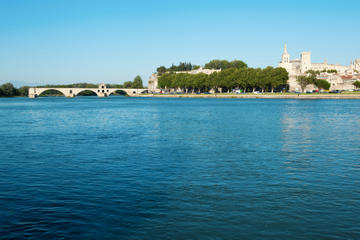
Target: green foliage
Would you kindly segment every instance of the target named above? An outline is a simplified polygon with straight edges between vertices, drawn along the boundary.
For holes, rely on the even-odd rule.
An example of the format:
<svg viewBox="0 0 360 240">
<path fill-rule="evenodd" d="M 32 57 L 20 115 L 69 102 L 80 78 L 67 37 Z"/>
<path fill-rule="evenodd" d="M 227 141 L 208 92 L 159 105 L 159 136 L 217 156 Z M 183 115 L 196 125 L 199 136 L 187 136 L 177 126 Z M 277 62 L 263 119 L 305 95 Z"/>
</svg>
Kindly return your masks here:
<svg viewBox="0 0 360 240">
<path fill-rule="evenodd" d="M 239 60 L 235 60 L 230 62 L 226 60 L 213 60 L 206 64 L 205 65 L 204 69 L 212 69 L 223 70 L 231 68 L 238 68 L 236 69 L 246 68 L 248 67 L 247 64 Z"/>
<path fill-rule="evenodd" d="M 126 88 L 132 88 L 133 82 L 129 81 L 125 81 L 127 82 L 124 82 L 123 87 Z"/>
<path fill-rule="evenodd" d="M 189 71 L 200 68 L 200 66 L 194 65 L 193 65 L 189 62 L 190 63 L 184 62 L 180 62 L 179 65 L 174 65 L 174 63 L 171 67 L 167 68 L 163 66 L 157 68 L 157 72 L 159 75 L 160 77 L 163 73 L 164 74 L 167 72 L 171 72 L 169 73 L 176 72 Z"/>
<path fill-rule="evenodd" d="M 360 88 L 360 81 L 357 81 L 352 84 L 357 88 Z"/>
<path fill-rule="evenodd" d="M 167 68 L 163 66 L 159 66 L 161 67 L 157 68 L 157 72 L 160 76 L 161 75 L 167 72 Z"/>
<path fill-rule="evenodd" d="M 287 80 L 289 79 L 288 72 L 282 68 L 268 67 L 264 69 L 244 68 L 229 68 L 219 72 L 215 72 L 209 75 L 202 73 L 198 74 L 180 73 L 177 74 L 173 73 L 166 73 L 159 77 L 158 82 L 161 89 L 180 89 L 184 92 L 209 92 L 211 89 L 216 90 L 220 87 L 223 92 L 229 92 L 235 89 L 243 89 L 245 93 L 249 89 L 254 90 L 259 88 L 263 91 L 276 89 L 280 90 L 287 85 Z"/>
<path fill-rule="evenodd" d="M 321 79 L 317 79 L 314 81 L 314 85 L 317 87 L 318 87 L 319 90 L 323 89 L 325 90 L 329 90 L 331 86 L 331 85 L 328 81 Z"/>
<path fill-rule="evenodd" d="M 17 89 L 13 86 L 14 85 L 10 83 L 6 83 L 0 86 L 0 97 L 12 97 L 17 95 Z"/>
<path fill-rule="evenodd" d="M 330 69 L 326 70 L 325 69 L 321 72 L 334 73 L 338 73 L 338 71 L 334 69 Z"/>
<path fill-rule="evenodd" d="M 137 76 L 136 76 L 133 82 L 132 87 L 133 88 L 134 88 L 138 89 L 143 88 L 143 83 L 142 79 L 139 75 Z"/>
<path fill-rule="evenodd" d="M 338 73 L 337 70 L 333 69 L 329 69 L 327 70 L 325 69 L 321 71 L 317 70 L 310 70 L 306 71 L 307 74 L 316 75 L 318 76 L 319 75 L 322 73 Z"/>
<path fill-rule="evenodd" d="M 18 90 L 18 95 L 24 97 L 28 96 L 28 92 L 29 88 L 28 86 L 22 86 L 24 87 L 20 87 Z"/>
<path fill-rule="evenodd" d="M 320 75 L 320 71 L 309 70 L 305 73 L 309 74 L 306 76 L 299 76 L 297 77 L 297 81 L 299 84 L 303 92 L 308 85 L 313 84 L 320 90 L 322 89 L 327 90 L 329 90 L 331 86 L 331 84 L 327 81 L 322 79 L 318 79 L 317 76 Z M 324 70 L 330 73 L 331 72 L 335 71 L 337 70 Z"/>
<path fill-rule="evenodd" d="M 226 60 L 213 60 L 206 64 L 204 68 L 206 69 L 210 69 L 225 70 L 230 68 L 234 68 L 238 69 L 247 68 L 247 64 L 242 61 L 238 60 L 235 60 L 230 62 Z M 157 70 L 158 76 L 161 76 L 166 73 L 187 72 L 194 70 L 200 69 L 200 65 L 193 65 L 190 63 L 184 62 L 180 62 L 179 65 L 172 65 L 171 67 L 167 68 L 163 66 L 158 67 Z"/>
<path fill-rule="evenodd" d="M 194 68 L 193 67 L 191 63 L 181 62 L 180 62 L 178 66 L 174 65 L 172 65 L 168 70 L 171 72 L 188 71 L 190 71 Z"/>
<path fill-rule="evenodd" d="M 306 71 L 306 73 L 311 75 L 316 76 L 320 75 L 321 72 L 317 70 L 316 71 L 314 70 L 310 70 Z"/>
<path fill-rule="evenodd" d="M 107 87 L 110 88 L 133 88 L 140 89 L 144 88 L 142 79 L 139 75 L 134 78 L 134 81 L 127 81 L 122 84 L 107 84 Z"/>
<path fill-rule="evenodd" d="M 303 93 L 306 87 L 307 86 L 313 83 L 314 77 L 310 75 L 311 76 L 300 75 L 302 76 L 297 76 L 296 79 L 301 88 L 301 89 Z"/>
</svg>

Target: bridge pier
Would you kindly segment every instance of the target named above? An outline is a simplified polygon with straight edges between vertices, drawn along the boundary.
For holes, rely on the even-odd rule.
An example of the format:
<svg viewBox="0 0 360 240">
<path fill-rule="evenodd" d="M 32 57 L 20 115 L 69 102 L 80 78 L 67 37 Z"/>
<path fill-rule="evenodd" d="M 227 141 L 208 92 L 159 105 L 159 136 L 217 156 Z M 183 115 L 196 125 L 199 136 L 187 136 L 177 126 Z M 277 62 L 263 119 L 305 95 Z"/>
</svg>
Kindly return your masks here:
<svg viewBox="0 0 360 240">
<path fill-rule="evenodd" d="M 31 98 L 36 98 L 37 97 L 35 88 L 29 88 L 28 93 L 28 97 Z"/>
</svg>

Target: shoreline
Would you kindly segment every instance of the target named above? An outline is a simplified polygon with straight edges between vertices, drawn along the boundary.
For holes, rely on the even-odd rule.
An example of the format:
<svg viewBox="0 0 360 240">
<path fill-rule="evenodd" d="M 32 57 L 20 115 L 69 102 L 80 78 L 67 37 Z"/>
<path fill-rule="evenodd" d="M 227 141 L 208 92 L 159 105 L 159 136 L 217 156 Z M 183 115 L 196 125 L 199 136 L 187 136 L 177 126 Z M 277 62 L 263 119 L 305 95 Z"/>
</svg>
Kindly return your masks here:
<svg viewBox="0 0 360 240">
<path fill-rule="evenodd" d="M 360 99 L 360 94 L 312 94 L 304 95 L 306 94 L 295 95 L 297 94 L 292 95 L 288 95 L 284 94 L 285 95 L 260 94 L 254 95 L 256 94 L 237 94 L 221 95 L 211 94 L 207 95 L 203 94 L 189 94 L 179 95 L 161 94 L 163 95 L 157 94 L 150 94 L 146 95 L 137 95 L 134 97 L 163 98 L 206 98 L 229 99 Z"/>
</svg>

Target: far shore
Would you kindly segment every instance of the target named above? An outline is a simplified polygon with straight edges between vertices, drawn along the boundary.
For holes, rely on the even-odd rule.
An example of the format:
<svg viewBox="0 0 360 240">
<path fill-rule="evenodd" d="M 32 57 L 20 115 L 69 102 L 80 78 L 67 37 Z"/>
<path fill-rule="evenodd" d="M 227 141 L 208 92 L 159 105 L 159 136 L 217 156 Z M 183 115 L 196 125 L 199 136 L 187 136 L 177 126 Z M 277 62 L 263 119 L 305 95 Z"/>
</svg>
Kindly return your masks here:
<svg viewBox="0 0 360 240">
<path fill-rule="evenodd" d="M 263 94 L 149 94 L 137 95 L 134 97 L 167 98 L 222 98 L 226 99 L 230 98 L 243 99 L 360 99 L 360 93 L 348 94 L 286 94 L 288 93 L 282 94 L 268 94 Z"/>
</svg>

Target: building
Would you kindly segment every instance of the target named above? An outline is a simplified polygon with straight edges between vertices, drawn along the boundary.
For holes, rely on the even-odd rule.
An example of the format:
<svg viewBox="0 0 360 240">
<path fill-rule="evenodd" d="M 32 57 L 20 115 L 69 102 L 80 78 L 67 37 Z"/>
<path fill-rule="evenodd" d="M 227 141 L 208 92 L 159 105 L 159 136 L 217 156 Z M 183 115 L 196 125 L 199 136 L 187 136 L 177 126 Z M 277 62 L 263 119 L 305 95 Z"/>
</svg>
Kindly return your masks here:
<svg viewBox="0 0 360 240">
<path fill-rule="evenodd" d="M 322 63 L 312 63 L 311 58 L 311 52 L 302 52 L 299 59 L 291 60 L 290 55 L 287 50 L 287 46 L 285 43 L 284 51 L 279 66 L 287 70 L 289 74 L 289 91 L 300 91 L 301 89 L 297 82 L 296 77 L 307 73 L 307 71 L 312 70 L 321 72 L 318 78 L 326 80 L 331 84 L 330 90 L 348 90 L 355 89 L 354 82 L 356 81 L 360 81 L 360 59 L 351 62 L 349 66 L 343 66 L 339 64 L 329 64 L 326 60 Z M 148 83 L 148 91 L 154 93 L 162 91 L 158 88 L 158 74 L 155 73 L 150 76 Z M 176 72 L 176 74 L 180 73 L 197 74 L 202 73 L 210 75 L 215 72 L 220 72 L 221 70 L 199 68 L 191 71 Z M 310 85 L 304 90 L 315 90 L 316 86 Z"/>
<path fill-rule="evenodd" d="M 360 73 L 346 74 L 328 73 L 324 72 L 326 73 L 322 73 L 316 78 L 321 79 L 328 81 L 331 85 L 330 90 L 353 90 L 357 88 L 353 85 L 356 81 L 360 81 Z"/>
<path fill-rule="evenodd" d="M 328 74 L 323 74 L 322 78 L 330 82 L 333 89 L 340 90 L 353 89 L 353 85 L 349 83 L 358 78 L 357 72 L 358 74 L 360 71 L 360 59 L 356 59 L 353 63 L 352 60 L 349 66 L 343 66 L 339 64 L 329 64 L 326 60 L 322 63 L 312 63 L 311 58 L 311 52 L 302 52 L 299 59 L 291 60 L 290 55 L 287 50 L 287 45 L 285 44 L 284 50 L 281 61 L 279 67 L 285 68 L 289 73 L 289 91 L 299 91 L 300 87 L 296 81 L 296 77 L 300 75 L 306 74 L 307 71 L 311 70 L 323 72 L 324 71 L 336 70 L 336 73 Z M 314 86 L 309 85 L 306 90 L 313 90 Z M 351 76 L 351 80 L 345 77 L 342 76 Z"/>
<path fill-rule="evenodd" d="M 148 91 L 151 92 L 157 92 L 159 91 L 158 86 L 158 75 L 159 74 L 155 73 L 151 75 L 148 81 Z"/>
</svg>

